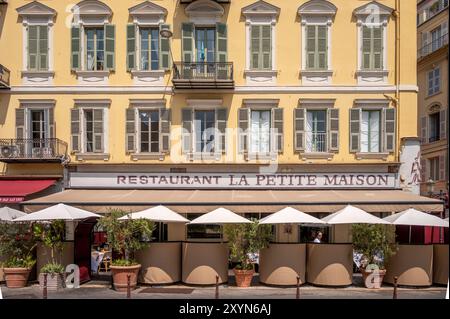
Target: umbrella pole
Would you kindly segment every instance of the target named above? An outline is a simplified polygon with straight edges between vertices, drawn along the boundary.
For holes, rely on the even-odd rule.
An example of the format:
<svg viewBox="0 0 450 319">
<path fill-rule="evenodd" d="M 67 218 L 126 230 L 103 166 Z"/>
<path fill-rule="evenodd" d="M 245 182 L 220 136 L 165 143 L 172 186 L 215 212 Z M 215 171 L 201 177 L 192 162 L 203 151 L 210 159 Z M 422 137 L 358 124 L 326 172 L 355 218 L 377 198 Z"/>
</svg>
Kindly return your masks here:
<svg viewBox="0 0 450 319">
<path fill-rule="evenodd" d="M 411 244 L 411 230 L 412 226 L 410 224 L 409 229 L 409 244 Z"/>
</svg>

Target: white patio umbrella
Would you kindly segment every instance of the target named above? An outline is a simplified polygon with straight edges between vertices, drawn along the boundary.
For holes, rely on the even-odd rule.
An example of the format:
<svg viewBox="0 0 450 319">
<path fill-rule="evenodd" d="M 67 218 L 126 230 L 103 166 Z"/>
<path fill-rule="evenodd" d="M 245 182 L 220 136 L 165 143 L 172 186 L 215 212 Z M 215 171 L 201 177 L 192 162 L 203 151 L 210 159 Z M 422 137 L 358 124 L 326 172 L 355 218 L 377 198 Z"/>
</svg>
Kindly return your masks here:
<svg viewBox="0 0 450 319">
<path fill-rule="evenodd" d="M 118 220 L 139 219 L 146 219 L 157 222 L 176 223 L 186 223 L 190 221 L 177 213 L 164 206 L 160 205 L 148 209 L 130 214 L 119 218 Z"/>
<path fill-rule="evenodd" d="M 281 210 L 263 218 L 258 222 L 261 224 L 327 224 L 321 220 L 291 207 L 286 207 Z"/>
<path fill-rule="evenodd" d="M 253 222 L 227 209 L 223 208 L 218 208 L 214 210 L 195 219 L 189 222 L 192 224 L 234 224 L 251 223 Z"/>
<path fill-rule="evenodd" d="M 355 207 L 351 205 L 347 205 L 346 207 L 332 214 L 321 219 L 323 221 L 329 224 L 391 224 L 391 223 L 366 212 L 359 208 Z"/>
<path fill-rule="evenodd" d="M 62 220 L 70 221 L 77 220 L 81 220 L 94 217 L 102 217 L 99 215 L 95 214 L 88 211 L 60 203 L 58 204 L 18 218 L 14 220 L 15 222 L 30 221 L 39 221 Z"/>
<path fill-rule="evenodd" d="M 395 225 L 405 225 L 409 226 L 409 243 L 411 240 L 411 226 L 421 226 L 444 227 L 449 227 L 449 222 L 443 219 L 433 215 L 419 211 L 413 208 L 410 208 L 406 210 L 392 215 L 384 218 L 384 220 L 389 222 Z"/>
<path fill-rule="evenodd" d="M 7 207 L 7 206 L 0 208 L 0 221 L 12 222 L 13 221 L 17 218 L 22 216 L 27 215 L 27 214 L 21 211 Z"/>
</svg>

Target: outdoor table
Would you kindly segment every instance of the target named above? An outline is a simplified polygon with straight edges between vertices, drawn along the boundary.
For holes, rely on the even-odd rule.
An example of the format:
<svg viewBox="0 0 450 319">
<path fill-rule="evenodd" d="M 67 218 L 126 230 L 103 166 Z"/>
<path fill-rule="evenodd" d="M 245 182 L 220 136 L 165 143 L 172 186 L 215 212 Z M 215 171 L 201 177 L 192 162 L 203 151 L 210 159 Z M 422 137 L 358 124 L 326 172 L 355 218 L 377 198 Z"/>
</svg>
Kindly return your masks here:
<svg viewBox="0 0 450 319">
<path fill-rule="evenodd" d="M 433 283 L 444 285 L 448 285 L 449 275 L 449 244 L 433 244 Z"/>
<path fill-rule="evenodd" d="M 433 245 L 428 245 L 400 244 L 395 255 L 391 256 L 386 266 L 386 274 L 383 281 L 390 284 L 394 284 L 394 277 L 397 276 L 399 285 L 410 286 L 431 286 L 433 281 Z"/>
<path fill-rule="evenodd" d="M 305 283 L 306 255 L 306 244 L 296 243 L 270 243 L 269 247 L 261 250 L 260 252 L 259 269 L 259 274 L 260 282 L 269 285 L 297 285 L 297 277 L 300 277 L 300 284 Z"/>
<path fill-rule="evenodd" d="M 59 257 L 57 252 L 55 257 L 58 263 L 60 263 L 65 267 L 70 264 L 74 264 L 74 242 L 63 242 L 61 257 L 60 255 Z M 36 263 L 37 269 L 37 278 L 40 273 L 40 269 L 46 264 L 51 262 L 51 249 L 47 247 L 40 243 L 37 246 L 37 252 L 36 250 L 37 259 Z"/>
<path fill-rule="evenodd" d="M 323 286 L 333 286 L 337 287 L 342 286 L 347 286 L 352 284 L 353 268 L 353 249 L 352 244 L 340 244 L 308 243 L 307 246 L 307 252 L 306 281 L 314 285 Z"/>
<path fill-rule="evenodd" d="M 137 252 L 136 253 L 136 259 L 142 266 L 139 278 L 138 279 L 140 283 L 153 284 L 167 284 L 179 282 L 181 279 L 181 242 L 152 242 L 145 248 Z"/>
<path fill-rule="evenodd" d="M 187 284 L 200 285 L 212 285 L 216 283 L 216 276 L 219 276 L 219 284 L 226 283 L 228 280 L 228 247 L 227 243 L 221 242 L 195 242 L 189 241 L 182 244 L 182 282 Z"/>
</svg>

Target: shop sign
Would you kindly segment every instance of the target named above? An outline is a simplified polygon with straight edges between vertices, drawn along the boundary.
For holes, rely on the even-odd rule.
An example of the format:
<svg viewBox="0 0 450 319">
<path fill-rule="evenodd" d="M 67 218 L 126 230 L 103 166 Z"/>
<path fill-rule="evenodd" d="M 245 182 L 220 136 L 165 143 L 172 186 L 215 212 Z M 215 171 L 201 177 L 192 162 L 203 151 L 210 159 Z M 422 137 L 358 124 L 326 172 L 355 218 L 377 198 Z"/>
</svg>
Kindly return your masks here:
<svg viewBox="0 0 450 319">
<path fill-rule="evenodd" d="M 24 197 L 0 197 L 0 203 L 19 203 L 23 201 L 24 199 Z"/>
<path fill-rule="evenodd" d="M 194 173 L 119 173 L 70 173 L 70 188 L 103 188 L 107 189 L 116 188 L 141 189 L 235 189 L 321 189 L 346 188 L 350 189 L 361 188 L 397 188 L 397 177 L 395 173 L 310 173 L 269 174 L 239 173 L 217 173 L 200 174 Z"/>
</svg>

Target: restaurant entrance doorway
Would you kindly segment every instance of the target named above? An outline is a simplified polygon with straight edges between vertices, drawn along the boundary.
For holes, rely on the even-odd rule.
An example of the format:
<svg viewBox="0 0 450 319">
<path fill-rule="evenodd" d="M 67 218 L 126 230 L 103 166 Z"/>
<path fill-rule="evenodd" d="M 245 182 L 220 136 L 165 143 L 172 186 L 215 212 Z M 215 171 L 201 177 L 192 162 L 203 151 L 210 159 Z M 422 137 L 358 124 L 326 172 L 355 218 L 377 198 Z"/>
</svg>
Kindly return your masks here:
<svg viewBox="0 0 450 319">
<path fill-rule="evenodd" d="M 79 222 L 77 226 L 75 231 L 74 254 L 74 262 L 78 265 L 80 272 L 80 284 L 91 280 L 91 251 L 92 231 L 97 222 L 97 221 L 94 217 L 93 219 L 89 219 Z"/>
</svg>

